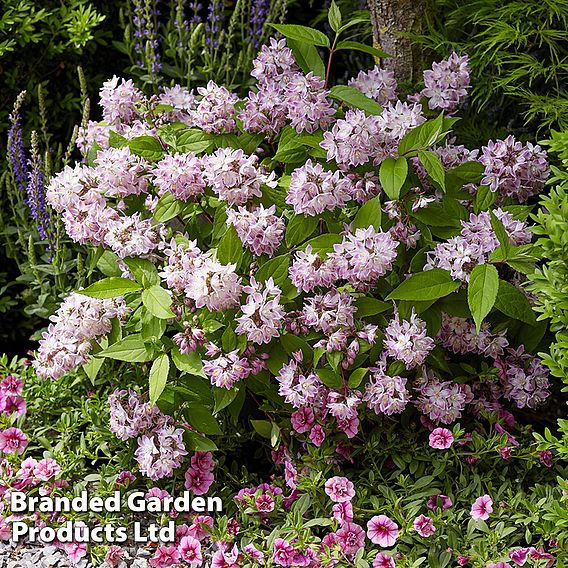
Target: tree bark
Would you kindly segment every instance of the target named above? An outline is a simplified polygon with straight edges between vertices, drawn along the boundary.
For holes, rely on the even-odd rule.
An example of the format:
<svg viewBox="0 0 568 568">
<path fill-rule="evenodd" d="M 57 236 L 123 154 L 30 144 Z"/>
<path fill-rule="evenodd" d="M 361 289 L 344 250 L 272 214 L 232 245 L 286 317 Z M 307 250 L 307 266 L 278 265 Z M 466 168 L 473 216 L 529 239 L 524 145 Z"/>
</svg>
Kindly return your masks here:
<svg viewBox="0 0 568 568">
<path fill-rule="evenodd" d="M 411 39 L 401 34 L 421 32 L 425 11 L 429 0 L 368 0 L 373 29 L 374 40 L 377 46 L 391 56 L 381 61 L 383 68 L 394 72 L 397 81 L 414 81 L 419 79 L 422 71 L 422 51 L 419 45 L 413 45 Z"/>
</svg>

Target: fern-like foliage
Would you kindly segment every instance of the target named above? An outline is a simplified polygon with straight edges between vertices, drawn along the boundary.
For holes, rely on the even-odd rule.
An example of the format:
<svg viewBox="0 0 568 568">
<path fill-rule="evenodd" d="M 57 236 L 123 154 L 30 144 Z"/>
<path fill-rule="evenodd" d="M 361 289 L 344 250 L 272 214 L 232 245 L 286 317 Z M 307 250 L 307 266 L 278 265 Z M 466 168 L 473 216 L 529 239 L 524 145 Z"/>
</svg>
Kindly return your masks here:
<svg viewBox="0 0 568 568">
<path fill-rule="evenodd" d="M 413 38 L 442 57 L 453 50 L 469 55 L 472 72 L 471 101 L 475 110 L 489 109 L 496 104 L 503 105 L 512 121 L 520 113 L 525 124 L 530 124 L 541 135 L 553 128 L 568 129 L 568 0 L 476 0 L 465 2 L 461 0 L 433 0 L 433 8 L 427 15 L 427 33 Z"/>
</svg>

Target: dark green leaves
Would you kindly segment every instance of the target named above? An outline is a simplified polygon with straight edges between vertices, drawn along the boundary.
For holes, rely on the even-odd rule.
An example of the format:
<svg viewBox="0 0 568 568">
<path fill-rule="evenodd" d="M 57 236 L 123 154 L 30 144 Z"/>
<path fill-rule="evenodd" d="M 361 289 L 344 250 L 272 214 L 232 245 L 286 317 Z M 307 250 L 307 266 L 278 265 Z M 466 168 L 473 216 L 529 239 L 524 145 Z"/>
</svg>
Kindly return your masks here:
<svg viewBox="0 0 568 568">
<path fill-rule="evenodd" d="M 354 50 L 363 52 L 371 55 L 376 58 L 386 58 L 390 56 L 387 53 L 374 47 L 354 41 L 345 40 L 337 43 L 336 50 Z"/>
<path fill-rule="evenodd" d="M 306 240 L 314 231 L 318 225 L 319 219 L 316 217 L 305 216 L 301 214 L 298 214 L 293 216 L 287 226 L 285 239 L 288 247 L 293 246 Z"/>
<path fill-rule="evenodd" d="M 272 277 L 275 285 L 281 287 L 287 278 L 290 259 L 289 253 L 284 255 L 278 256 L 264 263 L 256 273 L 256 279 L 260 282 L 265 282 L 268 278 Z"/>
<path fill-rule="evenodd" d="M 379 115 L 382 113 L 383 109 L 377 102 L 363 94 L 361 91 L 353 87 L 342 85 L 338 85 L 331 88 L 331 97 L 346 103 L 351 106 L 365 111 L 368 114 L 375 115 Z"/>
<path fill-rule="evenodd" d="M 379 174 L 380 182 L 383 189 L 387 195 L 391 200 L 398 200 L 400 196 L 400 191 L 406 179 L 408 172 L 408 164 L 406 159 L 404 156 L 400 156 L 397 160 L 391 157 L 385 159 L 381 164 Z"/>
<path fill-rule="evenodd" d="M 410 156 L 415 155 L 419 150 L 429 148 L 441 140 L 445 136 L 443 115 L 441 114 L 435 119 L 429 120 L 408 132 L 399 143 L 398 150 L 400 155 Z"/>
<path fill-rule="evenodd" d="M 170 308 L 172 299 L 170 293 L 165 289 L 158 285 L 154 285 L 142 291 L 142 302 L 149 312 L 156 317 L 162 319 L 166 319 L 174 317 L 174 315 Z"/>
<path fill-rule="evenodd" d="M 142 157 L 150 161 L 157 161 L 163 158 L 165 152 L 159 140 L 151 136 L 141 136 L 131 140 L 128 145 L 132 153 Z"/>
<path fill-rule="evenodd" d="M 332 0 L 328 13 L 328 21 L 331 28 L 334 32 L 338 33 L 341 27 L 342 23 L 342 17 L 341 12 L 334 0 Z"/>
<path fill-rule="evenodd" d="M 401 283 L 387 298 L 387 300 L 405 300 L 422 301 L 435 300 L 448 295 L 460 287 L 460 282 L 456 282 L 451 277 L 450 272 L 435 267 L 434 269 L 413 275 L 409 278 Z"/>
<path fill-rule="evenodd" d="M 96 357 L 102 357 L 114 359 L 122 361 L 133 362 L 146 362 L 152 360 L 153 356 L 151 348 L 142 340 L 141 336 L 137 334 L 133 334 L 123 339 L 118 341 L 106 349 L 96 354 Z"/>
<path fill-rule="evenodd" d="M 238 264 L 243 255 L 243 246 L 241 241 L 237 234 L 233 225 L 230 225 L 219 242 L 217 249 L 217 257 L 220 262 L 224 264 L 227 264 L 231 263 Z"/>
<path fill-rule="evenodd" d="M 179 131 L 176 134 L 174 149 L 179 152 L 186 153 L 192 152 L 197 153 L 206 151 L 212 148 L 214 144 L 214 140 L 212 135 L 196 128 L 188 128 Z"/>
<path fill-rule="evenodd" d="M 433 152 L 425 150 L 418 150 L 418 157 L 420 162 L 426 170 L 429 177 L 440 186 L 442 190 L 445 190 L 445 171 L 439 156 Z"/>
<path fill-rule="evenodd" d="M 96 282 L 84 289 L 79 291 L 80 294 L 91 297 L 100 299 L 111 298 L 122 296 L 130 292 L 140 291 L 141 287 L 138 283 L 126 278 L 118 277 L 109 277 Z"/>
<path fill-rule="evenodd" d="M 322 32 L 302 25 L 284 24 L 268 24 L 287 38 L 317 46 L 330 48 L 330 42 L 327 36 L 325 36 Z"/>
<path fill-rule="evenodd" d="M 319 368 L 314 370 L 324 385 L 332 389 L 338 389 L 344 386 L 344 382 L 342 377 L 335 371 L 331 369 L 327 368 Z"/>
<path fill-rule="evenodd" d="M 287 39 L 287 45 L 292 51 L 297 64 L 306 74 L 312 72 L 322 78 L 325 78 L 325 66 L 323 61 L 319 54 L 317 49 L 314 45 L 295 40 Z"/>
<path fill-rule="evenodd" d="M 536 319 L 535 314 L 526 296 L 513 285 L 500 279 L 498 292 L 494 307 L 507 316 L 524 322 L 531 325 L 536 325 Z"/>
<path fill-rule="evenodd" d="M 480 264 L 473 269 L 468 286 L 468 302 L 478 333 L 484 319 L 489 313 L 494 306 L 499 288 L 499 278 L 497 269 L 492 265 L 484 264 Z"/>
</svg>

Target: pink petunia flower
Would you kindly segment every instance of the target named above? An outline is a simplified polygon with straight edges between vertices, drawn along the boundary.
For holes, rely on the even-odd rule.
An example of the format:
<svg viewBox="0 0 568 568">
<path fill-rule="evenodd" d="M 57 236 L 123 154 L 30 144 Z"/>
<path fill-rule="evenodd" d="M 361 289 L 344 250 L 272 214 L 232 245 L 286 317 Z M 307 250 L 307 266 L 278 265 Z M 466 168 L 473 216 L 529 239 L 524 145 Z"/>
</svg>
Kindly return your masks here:
<svg viewBox="0 0 568 568">
<path fill-rule="evenodd" d="M 87 555 L 87 545 L 84 543 L 73 542 L 64 545 L 64 549 L 67 555 L 68 560 L 73 564 L 78 564 L 82 558 Z"/>
<path fill-rule="evenodd" d="M 336 476 L 327 480 L 325 484 L 325 493 L 329 496 L 331 500 L 337 503 L 341 503 L 349 501 L 355 496 L 354 484 L 345 477 Z"/>
<path fill-rule="evenodd" d="M 509 556 L 512 561 L 519 566 L 523 566 L 528 559 L 530 553 L 535 550 L 534 547 L 523 547 L 509 552 Z"/>
<path fill-rule="evenodd" d="M 457 557 L 457 562 L 459 566 L 466 566 L 469 561 L 471 557 L 462 555 L 461 555 Z"/>
<path fill-rule="evenodd" d="M 178 551 L 181 559 L 192 565 L 196 566 L 202 563 L 201 545 L 199 541 L 191 536 L 184 536 L 181 540 L 178 546 Z"/>
<path fill-rule="evenodd" d="M 399 534 L 399 526 L 391 520 L 387 515 L 379 515 L 371 518 L 367 524 L 367 536 L 373 543 L 386 548 L 393 546 Z"/>
<path fill-rule="evenodd" d="M 377 556 L 373 562 L 373 568 L 395 568 L 395 562 L 393 558 L 387 554 L 383 552 L 379 552 Z"/>
<path fill-rule="evenodd" d="M 453 507 L 453 503 L 450 497 L 442 494 L 437 495 L 433 495 L 428 498 L 427 502 L 427 506 L 429 509 L 434 510 L 439 507 L 443 510 Z"/>
<path fill-rule="evenodd" d="M 0 432 L 0 450 L 6 454 L 10 454 L 17 453 L 21 455 L 24 451 L 28 444 L 28 439 L 21 429 L 14 427 L 9 428 Z"/>
<path fill-rule="evenodd" d="M 351 502 L 347 501 L 349 502 L 337 503 L 332 507 L 332 517 L 340 523 L 350 522 L 353 521 L 354 516 L 353 513 L 353 508 Z"/>
<path fill-rule="evenodd" d="M 414 528 L 419 535 L 426 538 L 432 536 L 436 532 L 436 528 L 434 525 L 433 520 L 429 517 L 421 514 L 414 520 L 413 525 Z"/>
<path fill-rule="evenodd" d="M 454 441 L 453 433 L 448 429 L 439 427 L 434 429 L 431 433 L 429 437 L 429 444 L 431 448 L 438 449 L 449 449 Z"/>
<path fill-rule="evenodd" d="M 471 517 L 475 520 L 487 520 L 489 516 L 493 511 L 493 503 L 491 497 L 488 495 L 484 495 L 477 498 L 473 504 L 471 508 Z"/>
<path fill-rule="evenodd" d="M 325 432 L 322 427 L 318 423 L 311 429 L 309 437 L 312 443 L 317 447 L 321 447 L 326 437 Z"/>
<path fill-rule="evenodd" d="M 364 546 L 365 540 L 365 532 L 361 526 L 351 522 L 345 522 L 336 533 L 342 552 L 347 555 L 356 554 L 358 550 Z"/>
<path fill-rule="evenodd" d="M 498 561 L 500 562 L 494 563 L 488 563 L 486 566 L 486 568 L 512 568 L 510 564 L 506 562 Z"/>
<path fill-rule="evenodd" d="M 36 478 L 43 481 L 47 481 L 61 472 L 61 468 L 55 460 L 51 458 L 45 458 L 38 462 L 34 469 L 33 473 Z"/>
<path fill-rule="evenodd" d="M 180 554 L 178 550 L 175 546 L 159 546 L 153 556 L 148 562 L 152 568 L 168 568 L 179 563 L 180 558 Z"/>
</svg>

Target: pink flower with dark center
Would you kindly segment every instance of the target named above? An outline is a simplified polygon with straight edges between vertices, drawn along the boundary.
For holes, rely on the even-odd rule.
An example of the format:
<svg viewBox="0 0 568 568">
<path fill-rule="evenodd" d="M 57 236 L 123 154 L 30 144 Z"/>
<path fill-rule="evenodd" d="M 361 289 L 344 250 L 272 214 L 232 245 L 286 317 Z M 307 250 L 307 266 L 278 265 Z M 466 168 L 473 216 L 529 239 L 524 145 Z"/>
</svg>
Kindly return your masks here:
<svg viewBox="0 0 568 568">
<path fill-rule="evenodd" d="M 435 428 L 431 433 L 429 437 L 429 444 L 431 448 L 438 449 L 446 449 L 450 448 L 454 440 L 453 435 L 451 431 L 445 428 Z"/>
<path fill-rule="evenodd" d="M 442 494 L 437 495 L 429 496 L 427 503 L 427 507 L 432 510 L 434 510 L 439 507 L 443 510 L 453 507 L 453 503 L 450 497 Z"/>
<path fill-rule="evenodd" d="M 180 554 L 178 550 L 175 546 L 159 546 L 153 556 L 148 562 L 154 568 L 168 568 L 179 563 L 180 558 Z"/>
<path fill-rule="evenodd" d="M 329 496 L 331 500 L 337 503 L 341 503 L 351 501 L 355 494 L 353 483 L 344 477 L 336 476 L 327 480 L 325 484 L 325 493 Z"/>
<path fill-rule="evenodd" d="M 387 554 L 383 552 L 379 552 L 377 556 L 373 562 L 373 568 L 395 568 L 395 562 L 393 558 Z"/>
<path fill-rule="evenodd" d="M 549 450 L 539 451 L 539 459 L 543 465 L 550 469 L 553 465 L 553 459 L 552 461 L 553 456 L 552 452 Z"/>
<path fill-rule="evenodd" d="M 361 526 L 351 522 L 345 522 L 342 526 L 336 533 L 342 552 L 349 555 L 357 553 L 358 550 L 364 546 L 365 540 L 365 532 Z"/>
<path fill-rule="evenodd" d="M 84 543 L 72 542 L 64 545 L 64 549 L 67 555 L 68 560 L 73 564 L 78 564 L 82 558 L 87 555 L 87 545 Z"/>
<path fill-rule="evenodd" d="M 23 388 L 23 383 L 21 379 L 17 377 L 13 376 L 8 376 L 0 382 L 0 389 L 4 394 L 8 396 L 15 395 L 21 395 Z"/>
<path fill-rule="evenodd" d="M 531 551 L 531 558 L 534 560 L 546 559 L 549 560 L 545 567 L 545 568 L 549 568 L 553 565 L 555 561 L 555 557 L 551 554 L 546 552 L 542 549 L 535 549 Z"/>
<path fill-rule="evenodd" d="M 252 544 L 250 544 L 243 547 L 243 552 L 249 556 L 253 560 L 258 563 L 262 565 L 264 564 L 264 554 L 259 550 Z"/>
<path fill-rule="evenodd" d="M 471 508 L 471 517 L 475 520 L 487 520 L 489 516 L 493 511 L 493 503 L 491 497 L 488 495 L 484 495 L 477 498 L 473 504 Z"/>
<path fill-rule="evenodd" d="M 0 451 L 7 454 L 17 453 L 21 455 L 24 451 L 28 444 L 28 439 L 21 429 L 14 427 L 9 428 L 0 432 Z"/>
<path fill-rule="evenodd" d="M 118 474 L 115 484 L 117 486 L 126 485 L 127 483 L 132 484 L 136 479 L 136 477 L 129 471 L 123 471 Z"/>
<path fill-rule="evenodd" d="M 391 520 L 387 515 L 379 515 L 371 518 L 367 524 L 367 536 L 373 543 L 386 548 L 393 546 L 397 539 L 399 532 L 399 526 Z"/>
<path fill-rule="evenodd" d="M 185 474 L 185 489 L 192 491 L 196 495 L 203 495 L 207 493 L 214 481 L 214 474 L 209 471 L 203 471 L 194 469 L 190 467 Z"/>
<path fill-rule="evenodd" d="M 26 413 L 27 408 L 26 401 L 22 396 L 18 395 L 7 395 L 0 403 L 1 409 L 5 414 L 10 415 L 15 414 L 16 416 L 20 416 Z M 2 396 L 0 393 L 0 398 Z"/>
<path fill-rule="evenodd" d="M 201 545 L 199 541 L 191 536 L 186 536 L 183 536 L 178 547 L 178 551 L 181 559 L 195 566 L 201 564 L 203 560 L 201 552 Z"/>
<path fill-rule="evenodd" d="M 268 513 L 273 511 L 275 507 L 275 503 L 273 498 L 269 494 L 264 494 L 257 498 L 255 502 L 256 506 L 258 512 L 264 513 Z"/>
<path fill-rule="evenodd" d="M 469 562 L 470 558 L 469 556 L 460 555 L 457 559 L 457 562 L 459 566 L 465 566 Z"/>
<path fill-rule="evenodd" d="M 426 538 L 432 536 L 436 531 L 433 521 L 430 517 L 423 515 L 419 515 L 414 521 L 413 526 L 417 533 L 421 536 Z"/>
<path fill-rule="evenodd" d="M 526 562 L 528 560 L 529 554 L 535 550 L 534 547 L 523 547 L 509 552 L 509 556 L 514 563 L 519 566 L 523 566 Z"/>
<path fill-rule="evenodd" d="M 500 562 L 494 563 L 488 563 L 486 566 L 486 568 L 512 568 L 510 564 L 506 562 L 498 561 Z"/>
</svg>

